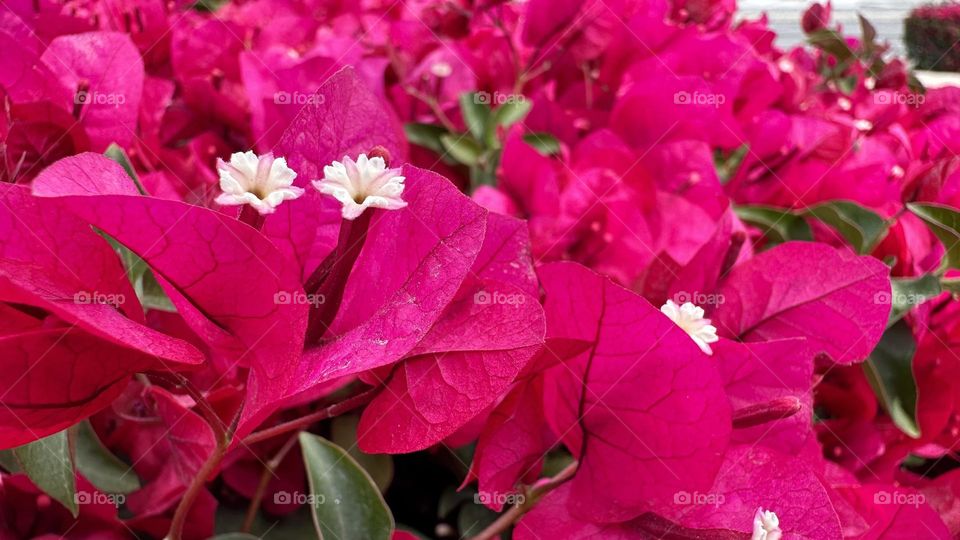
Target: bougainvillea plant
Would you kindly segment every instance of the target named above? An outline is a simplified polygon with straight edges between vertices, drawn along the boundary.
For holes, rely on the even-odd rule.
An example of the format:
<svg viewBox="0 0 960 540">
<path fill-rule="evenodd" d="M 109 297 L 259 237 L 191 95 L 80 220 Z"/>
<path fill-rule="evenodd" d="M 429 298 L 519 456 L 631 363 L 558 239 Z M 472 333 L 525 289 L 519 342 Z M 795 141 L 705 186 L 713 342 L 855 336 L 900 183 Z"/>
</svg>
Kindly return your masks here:
<svg viewBox="0 0 960 540">
<path fill-rule="evenodd" d="M 783 50 L 765 20 L 739 18 L 734 0 L 318 1 L 4 1 L 0 13 L 0 539 L 397 539 L 837 539 L 956 538 L 960 528 L 960 87 L 924 89 L 864 18 L 857 38 L 832 21 L 829 2 L 795 15 L 810 43 Z"/>
</svg>

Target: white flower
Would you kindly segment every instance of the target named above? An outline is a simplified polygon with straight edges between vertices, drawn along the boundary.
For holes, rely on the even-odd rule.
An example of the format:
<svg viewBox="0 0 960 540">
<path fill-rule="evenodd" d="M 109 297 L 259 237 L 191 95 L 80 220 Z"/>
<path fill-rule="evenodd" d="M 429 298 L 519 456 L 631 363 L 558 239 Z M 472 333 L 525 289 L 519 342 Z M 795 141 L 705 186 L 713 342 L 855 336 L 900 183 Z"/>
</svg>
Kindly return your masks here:
<svg viewBox="0 0 960 540">
<path fill-rule="evenodd" d="M 284 158 L 275 158 L 271 152 L 259 157 L 251 151 L 232 153 L 229 164 L 218 158 L 217 165 L 220 181 L 220 188 L 224 192 L 215 199 L 219 205 L 234 205 L 249 204 L 262 215 L 270 214 L 284 201 L 298 198 L 304 193 L 303 189 L 291 185 L 298 174 L 288 167 Z"/>
<path fill-rule="evenodd" d="M 405 177 L 399 175 L 401 169 L 388 169 L 382 157 L 368 158 L 366 154 L 361 154 L 355 162 L 345 155 L 342 162 L 335 161 L 330 165 L 324 167 L 324 178 L 313 182 L 313 186 L 322 193 L 332 196 L 342 203 L 342 215 L 344 219 L 353 220 L 360 216 L 367 208 L 399 209 L 408 205 L 402 198 Z"/>
<path fill-rule="evenodd" d="M 681 307 L 671 300 L 668 301 L 660 308 L 661 312 L 668 317 L 688 334 L 704 353 L 712 356 L 712 349 L 708 344 L 718 342 L 717 329 L 710 324 L 712 320 L 704 318 L 704 310 L 689 302 L 685 302 Z"/>
<path fill-rule="evenodd" d="M 753 520 L 753 532 L 751 540 L 781 540 L 783 534 L 779 526 L 779 520 L 776 514 L 771 511 L 764 511 L 763 508 L 758 508 Z"/>
</svg>

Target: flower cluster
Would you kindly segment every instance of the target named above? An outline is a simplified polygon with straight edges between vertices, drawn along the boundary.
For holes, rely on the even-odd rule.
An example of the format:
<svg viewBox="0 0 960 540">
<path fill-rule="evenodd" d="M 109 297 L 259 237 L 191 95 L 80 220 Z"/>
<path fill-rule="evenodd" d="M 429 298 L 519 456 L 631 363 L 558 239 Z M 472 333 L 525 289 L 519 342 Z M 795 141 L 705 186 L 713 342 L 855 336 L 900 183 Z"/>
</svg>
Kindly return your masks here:
<svg viewBox="0 0 960 540">
<path fill-rule="evenodd" d="M 796 15 L 812 46 L 781 50 L 765 18 L 736 21 L 734 0 L 468 0 L 405 2 L 301 0 L 222 2 L 124 0 L 0 3 L 0 368 L 0 517 L 0 537 L 205 539 L 219 533 L 335 538 L 587 538 L 951 538 L 960 534 L 960 306 L 953 295 L 960 290 L 960 87 L 924 89 L 864 19 L 859 39 L 832 23 L 829 2 Z"/>
</svg>

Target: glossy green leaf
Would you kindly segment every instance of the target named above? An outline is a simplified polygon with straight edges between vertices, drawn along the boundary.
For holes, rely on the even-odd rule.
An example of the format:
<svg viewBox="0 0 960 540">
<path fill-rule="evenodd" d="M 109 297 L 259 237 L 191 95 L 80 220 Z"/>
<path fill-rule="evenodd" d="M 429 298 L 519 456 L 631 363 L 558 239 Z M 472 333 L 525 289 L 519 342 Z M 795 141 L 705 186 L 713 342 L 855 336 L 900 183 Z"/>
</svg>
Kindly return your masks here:
<svg viewBox="0 0 960 540">
<path fill-rule="evenodd" d="M 94 485 L 97 489 L 106 493 L 119 494 L 128 494 L 140 488 L 139 478 L 130 465 L 126 464 L 110 452 L 102 443 L 93 428 L 88 421 L 84 421 L 74 427 L 75 459 L 77 470 Z"/>
<path fill-rule="evenodd" d="M 808 34 L 808 41 L 810 45 L 823 51 L 833 56 L 841 61 L 847 60 L 853 57 L 853 52 L 842 35 L 835 31 L 830 29 L 820 29 Z"/>
<path fill-rule="evenodd" d="M 449 132 L 443 127 L 438 125 L 421 123 L 408 123 L 404 125 L 404 129 L 407 139 L 412 143 L 429 149 L 439 153 L 443 153 L 443 147 L 440 140 L 441 136 Z"/>
<path fill-rule="evenodd" d="M 719 149 L 715 151 L 714 160 L 714 164 L 721 184 L 725 184 L 735 175 L 749 151 L 749 145 L 745 144 L 730 152 L 726 152 Z"/>
<path fill-rule="evenodd" d="M 127 275 L 142 306 L 147 309 L 152 309 L 170 312 L 176 312 L 176 308 L 157 281 L 152 270 L 146 262 L 131 250 L 126 247 L 104 232 L 97 230 L 97 232 L 107 240 L 117 253 L 123 264 Z"/>
<path fill-rule="evenodd" d="M 146 195 L 148 194 L 141 182 L 133 166 L 123 148 L 115 143 L 111 143 L 104 153 L 105 156 L 121 165 L 133 182 L 141 195 Z"/>
<path fill-rule="evenodd" d="M 359 414 L 348 414 L 335 417 L 331 423 L 331 439 L 334 444 L 346 449 L 348 453 L 371 477 L 381 492 L 385 492 L 392 480 L 394 472 L 393 460 L 392 456 L 385 454 L 367 454 L 361 451 L 357 445 L 357 428 L 359 421 Z"/>
<path fill-rule="evenodd" d="M 898 428 L 912 438 L 919 438 L 920 432 L 916 419 L 917 390 L 912 370 L 912 361 L 917 346 L 910 328 L 905 322 L 900 321 L 885 332 L 876 348 L 864 364 L 864 369 L 868 379 L 876 394 L 893 421 Z"/>
<path fill-rule="evenodd" d="M 960 278 L 943 278 L 940 283 L 943 290 L 949 292 L 954 295 L 960 295 Z"/>
<path fill-rule="evenodd" d="M 792 213 L 789 209 L 758 205 L 735 206 L 735 212 L 741 219 L 758 227 L 771 243 L 778 244 L 790 240 L 813 240 L 812 232 L 809 226 L 803 218 Z"/>
<path fill-rule="evenodd" d="M 887 326 L 891 326 L 913 308 L 929 299 L 941 294 L 942 290 L 940 282 L 937 276 L 928 274 L 919 278 L 891 278 L 891 303 L 892 307 L 890 320 Z"/>
<path fill-rule="evenodd" d="M 14 449 L 12 450 L 23 472 L 27 474 L 36 486 L 53 499 L 59 502 L 76 517 L 79 511 L 76 487 L 75 467 L 67 430 L 65 430 Z"/>
<path fill-rule="evenodd" d="M 498 126 L 509 127 L 523 120 L 529 112 L 532 107 L 532 103 L 521 96 L 519 96 L 515 99 L 508 100 L 497 108 L 494 112 L 494 123 Z"/>
<path fill-rule="evenodd" d="M 489 106 L 489 99 L 484 99 L 484 95 L 479 93 L 462 93 L 459 98 L 461 113 L 470 134 L 477 140 L 483 140 L 487 131 L 490 127 L 491 123 L 491 110 Z"/>
<path fill-rule="evenodd" d="M 852 201 L 837 200 L 821 203 L 806 209 L 805 214 L 813 217 L 833 228 L 844 237 L 859 254 L 868 254 L 887 232 L 888 222 L 878 214 Z"/>
<path fill-rule="evenodd" d="M 922 219 L 943 244 L 946 250 L 945 263 L 949 268 L 960 268 L 960 212 L 948 206 L 930 203 L 911 203 L 907 205 L 909 210 Z"/>
<path fill-rule="evenodd" d="M 534 132 L 523 135 L 523 140 L 542 155 L 547 156 L 557 155 L 561 151 L 560 142 L 552 135 L 545 132 Z"/>
<path fill-rule="evenodd" d="M 9 473 L 15 474 L 22 472 L 20 465 L 17 461 L 12 449 L 0 450 L 0 468 Z"/>
<path fill-rule="evenodd" d="M 473 138 L 466 134 L 458 135 L 448 133 L 441 136 L 441 142 L 445 151 L 458 162 L 468 166 L 473 167 L 477 165 L 483 151 L 479 144 Z"/>
<path fill-rule="evenodd" d="M 370 476 L 346 451 L 323 438 L 309 433 L 301 433 L 299 438 L 311 493 L 310 505 L 317 530 L 323 539 L 330 540 L 353 538 L 369 540 L 390 540 L 394 526 L 393 518 L 382 496 Z"/>
<path fill-rule="evenodd" d="M 872 46 L 877 37 L 877 32 L 875 27 L 863 15 L 858 13 L 858 17 L 861 30 L 861 40 L 864 46 Z"/>
</svg>

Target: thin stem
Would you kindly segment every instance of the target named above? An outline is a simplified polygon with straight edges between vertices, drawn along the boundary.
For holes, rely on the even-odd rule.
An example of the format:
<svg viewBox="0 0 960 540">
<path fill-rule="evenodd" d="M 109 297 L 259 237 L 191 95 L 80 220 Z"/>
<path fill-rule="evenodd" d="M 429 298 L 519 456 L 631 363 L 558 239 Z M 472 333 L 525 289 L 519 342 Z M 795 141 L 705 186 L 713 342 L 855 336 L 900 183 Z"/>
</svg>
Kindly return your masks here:
<svg viewBox="0 0 960 540">
<path fill-rule="evenodd" d="M 292 431 L 301 429 L 319 421 L 335 417 L 345 413 L 369 403 L 381 388 L 375 387 L 310 414 L 301 417 L 254 433 L 243 439 L 242 444 L 249 445 Z"/>
<path fill-rule="evenodd" d="M 578 462 L 574 461 L 555 476 L 541 484 L 533 486 L 528 492 L 524 502 L 511 508 L 477 535 L 470 540 L 490 540 L 497 537 L 518 521 L 524 514 L 532 509 L 544 496 L 572 478 L 578 467 Z"/>
<path fill-rule="evenodd" d="M 181 540 L 184 526 L 195 501 L 205 487 L 207 480 L 218 468 L 228 449 L 231 435 L 215 411 L 200 391 L 192 385 L 188 379 L 178 374 L 159 374 L 158 376 L 170 380 L 181 386 L 191 395 L 214 434 L 216 441 L 216 447 L 211 455 L 203 465 L 187 489 L 175 511 L 166 540 Z"/>
<path fill-rule="evenodd" d="M 426 104 L 437 119 L 447 130 L 454 133 L 458 132 L 457 128 L 441 108 L 439 103 L 435 98 L 424 93 L 410 85 L 404 85 L 403 88 L 408 94 Z"/>
<path fill-rule="evenodd" d="M 247 511 L 244 521 L 242 525 L 241 532 L 248 533 L 251 529 L 260 507 L 267 488 L 271 479 L 287 455 L 295 447 L 300 433 L 296 433 L 290 438 L 270 460 L 266 463 L 257 487 Z"/>
</svg>

